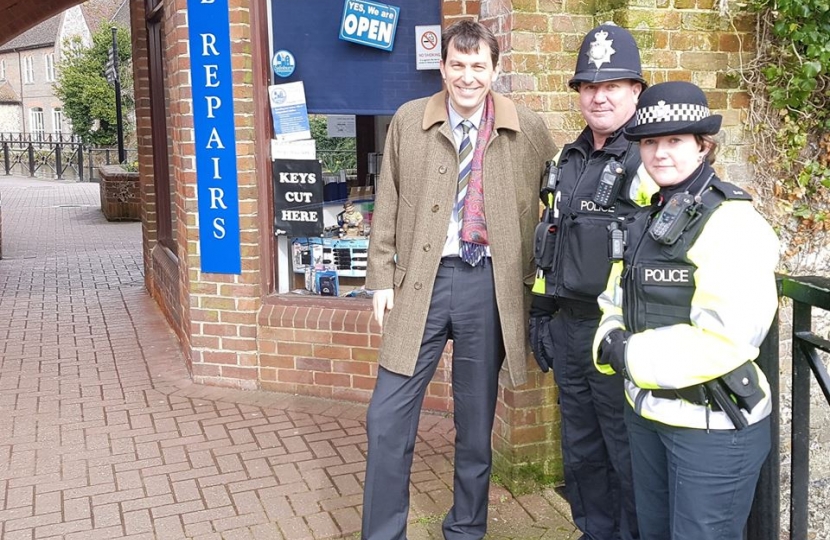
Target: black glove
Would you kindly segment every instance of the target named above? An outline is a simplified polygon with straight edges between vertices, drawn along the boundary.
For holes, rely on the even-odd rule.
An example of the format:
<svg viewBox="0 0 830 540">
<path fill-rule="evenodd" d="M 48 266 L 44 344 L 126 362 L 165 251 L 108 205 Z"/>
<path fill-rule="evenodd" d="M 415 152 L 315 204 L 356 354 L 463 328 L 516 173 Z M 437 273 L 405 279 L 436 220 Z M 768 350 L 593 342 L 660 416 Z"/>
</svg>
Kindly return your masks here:
<svg viewBox="0 0 830 540">
<path fill-rule="evenodd" d="M 628 338 L 633 334 L 628 331 L 619 329 L 615 329 L 608 332 L 603 339 L 599 351 L 600 357 L 597 364 L 606 364 L 611 366 L 615 372 L 627 379 L 629 379 L 625 361 L 625 350 Z"/>
<path fill-rule="evenodd" d="M 555 303 L 553 299 L 539 296 L 534 296 L 532 302 L 530 313 L 529 326 L 529 340 L 534 356 L 542 372 L 547 373 L 553 366 L 554 345 L 550 330 L 550 323 L 552 315 L 555 310 Z"/>
</svg>

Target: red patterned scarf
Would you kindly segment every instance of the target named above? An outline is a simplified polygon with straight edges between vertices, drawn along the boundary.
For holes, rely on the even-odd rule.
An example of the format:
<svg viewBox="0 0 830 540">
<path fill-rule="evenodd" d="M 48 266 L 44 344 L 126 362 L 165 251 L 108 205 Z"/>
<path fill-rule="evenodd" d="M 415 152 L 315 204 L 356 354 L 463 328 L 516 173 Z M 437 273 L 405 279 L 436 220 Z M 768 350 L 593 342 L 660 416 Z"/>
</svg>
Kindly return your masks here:
<svg viewBox="0 0 830 540">
<path fill-rule="evenodd" d="M 483 114 L 472 160 L 472 169 L 466 192 L 460 236 L 461 242 L 461 258 L 473 266 L 479 263 L 485 257 L 488 240 L 484 207 L 483 184 L 483 166 L 485 149 L 494 128 L 494 108 L 492 95 L 488 94 L 486 98 Z"/>
</svg>

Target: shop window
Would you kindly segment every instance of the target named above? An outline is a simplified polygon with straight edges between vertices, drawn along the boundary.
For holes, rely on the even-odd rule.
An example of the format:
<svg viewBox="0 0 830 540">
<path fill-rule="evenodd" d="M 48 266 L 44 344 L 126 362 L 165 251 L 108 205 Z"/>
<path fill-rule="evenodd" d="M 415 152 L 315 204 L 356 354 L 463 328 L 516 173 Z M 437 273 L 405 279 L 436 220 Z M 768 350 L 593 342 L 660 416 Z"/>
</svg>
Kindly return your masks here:
<svg viewBox="0 0 830 540">
<path fill-rule="evenodd" d="M 355 116 L 329 117 L 325 115 L 310 115 L 309 120 L 311 135 L 315 143 L 317 158 L 320 162 L 323 186 L 322 224 L 324 232 L 319 236 L 288 236 L 291 269 L 290 290 L 337 296 L 344 295 L 360 287 L 365 277 L 370 221 L 373 199 L 371 191 L 359 186 L 357 167 L 357 147 L 355 134 L 347 126 L 344 133 L 332 128 L 333 123 L 339 121 L 338 125 L 355 126 Z"/>
<path fill-rule="evenodd" d="M 278 243 L 282 256 L 282 267 L 278 264 L 278 291 L 343 296 L 361 296 L 366 273 L 371 222 L 374 209 L 374 196 L 383 155 L 374 149 L 383 147 L 387 126 L 392 116 L 309 115 L 309 125 L 322 175 L 322 205 L 313 203 L 310 207 L 321 212 L 319 234 L 303 234 L 289 231 Z M 275 183 L 275 215 L 279 223 L 281 211 L 288 207 L 302 211 L 303 205 L 285 203 L 286 193 L 303 192 L 303 186 L 286 190 Z"/>
<path fill-rule="evenodd" d="M 344 8 L 343 0 L 320 0 L 313 2 L 298 2 L 291 0 L 270 0 L 272 78 L 270 91 L 274 136 L 286 140 L 284 126 L 297 124 L 296 108 L 274 106 L 274 93 L 288 88 L 280 85 L 302 82 L 313 147 L 310 155 L 299 159 L 316 159 L 321 164 L 322 194 L 313 207 L 316 224 L 315 234 L 307 234 L 308 227 L 287 223 L 286 215 L 298 216 L 298 222 L 310 217 L 300 201 L 314 190 L 299 184 L 283 184 L 279 177 L 274 180 L 274 229 L 277 234 L 276 273 L 277 292 L 347 296 L 360 296 L 365 279 L 377 179 L 379 174 L 386 131 L 392 116 L 399 106 L 412 99 L 425 97 L 441 89 L 439 70 L 418 70 L 415 64 L 416 25 L 441 25 L 441 0 L 408 3 L 400 12 L 392 49 L 382 50 L 338 39 Z M 275 169 L 277 176 L 287 169 L 277 162 Z"/>
</svg>

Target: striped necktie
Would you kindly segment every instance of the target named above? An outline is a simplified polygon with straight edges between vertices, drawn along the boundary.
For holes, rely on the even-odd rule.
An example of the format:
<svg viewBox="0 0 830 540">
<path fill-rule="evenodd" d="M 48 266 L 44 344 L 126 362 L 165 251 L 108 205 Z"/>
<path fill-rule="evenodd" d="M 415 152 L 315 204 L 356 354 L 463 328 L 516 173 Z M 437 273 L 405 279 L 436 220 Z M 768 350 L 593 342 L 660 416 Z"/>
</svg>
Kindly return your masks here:
<svg viewBox="0 0 830 540">
<path fill-rule="evenodd" d="M 464 200 L 466 195 L 468 183 L 471 175 L 472 168 L 473 148 L 469 134 L 470 130 L 473 126 L 469 120 L 463 120 L 460 125 L 463 132 L 462 140 L 459 146 L 459 171 L 456 210 L 458 218 L 459 232 L 463 221 Z"/>
</svg>

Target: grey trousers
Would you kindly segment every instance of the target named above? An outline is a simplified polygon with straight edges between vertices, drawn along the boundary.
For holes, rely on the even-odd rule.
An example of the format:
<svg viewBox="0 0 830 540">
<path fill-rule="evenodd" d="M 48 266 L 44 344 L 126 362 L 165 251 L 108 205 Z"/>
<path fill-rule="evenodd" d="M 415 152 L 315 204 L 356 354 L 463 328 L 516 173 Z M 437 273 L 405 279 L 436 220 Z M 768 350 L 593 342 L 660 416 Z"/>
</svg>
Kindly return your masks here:
<svg viewBox="0 0 830 540">
<path fill-rule="evenodd" d="M 453 505 L 443 523 L 444 537 L 449 540 L 479 540 L 486 534 L 489 482 L 492 455 L 491 437 L 498 387 L 498 374 L 504 359 L 504 347 L 495 296 L 491 263 L 488 259 L 483 266 L 472 267 L 456 258 L 443 259 L 437 275 L 415 372 L 411 378 L 380 368 L 367 415 L 368 455 L 364 491 L 362 540 L 405 540 L 409 506 L 409 482 L 420 412 L 425 393 L 448 340 L 453 339 L 452 382 L 456 436 Z M 407 309 L 398 304 L 394 309 Z"/>
</svg>

